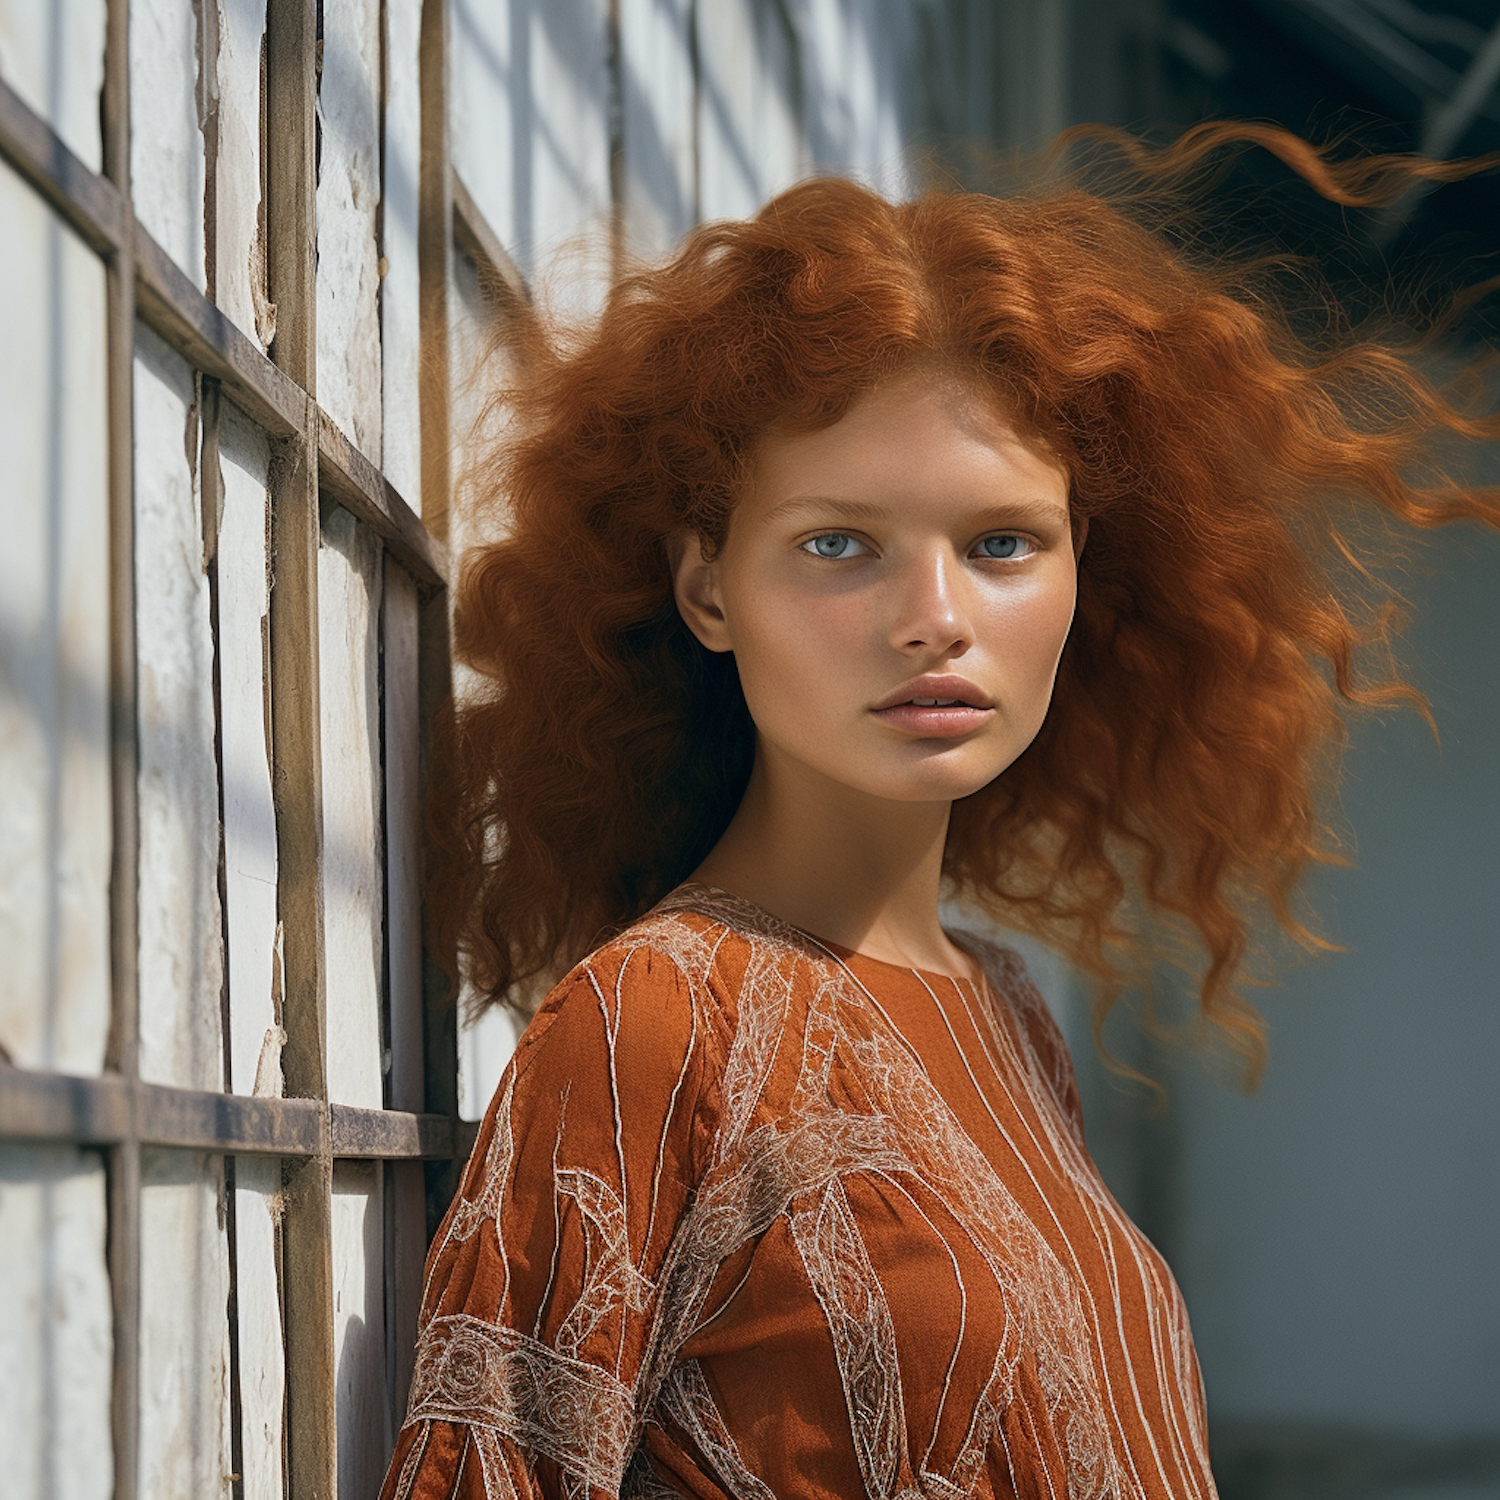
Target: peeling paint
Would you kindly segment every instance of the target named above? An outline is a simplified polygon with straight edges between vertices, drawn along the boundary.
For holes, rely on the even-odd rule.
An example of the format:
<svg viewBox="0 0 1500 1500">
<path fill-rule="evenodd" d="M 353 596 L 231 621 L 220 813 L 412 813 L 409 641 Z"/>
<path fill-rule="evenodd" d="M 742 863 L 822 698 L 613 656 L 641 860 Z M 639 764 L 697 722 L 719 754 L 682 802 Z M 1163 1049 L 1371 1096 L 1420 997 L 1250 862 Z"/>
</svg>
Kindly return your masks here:
<svg viewBox="0 0 1500 1500">
<path fill-rule="evenodd" d="M 214 213 L 214 285 L 217 304 L 265 349 L 275 328 L 267 298 L 261 191 L 260 132 L 260 54 L 265 25 L 265 0 L 199 0 L 214 7 L 218 45 L 214 68 L 216 100 L 213 195 Z"/>
<path fill-rule="evenodd" d="M 132 195 L 139 221 L 201 291 L 206 287 L 204 223 L 205 199 L 205 153 L 199 115 L 199 4 L 185 5 L 182 0 L 132 0 L 129 11 L 130 161 Z"/>
<path fill-rule="evenodd" d="M 105 426 L 105 289 L 102 265 L 7 166 L 0 162 L 0 348 L 0 445 L 5 455 L 5 482 L 0 488 L 0 682 L 0 935 L 7 982 L 0 990 L 0 1042 L 20 1065 L 92 1074 L 103 1065 L 109 1015 L 108 890 L 111 845 L 108 737 L 108 516 Z"/>
<path fill-rule="evenodd" d="M 264 1050 L 267 1032 L 279 1029 L 279 950 L 277 904 L 277 840 L 266 710 L 266 643 L 269 611 L 268 495 L 269 445 L 265 435 L 228 403 L 221 403 L 219 444 L 223 511 L 220 532 L 218 584 L 218 634 L 223 790 L 225 891 L 228 938 L 231 1086 L 237 1093 L 271 1088 Z M 280 1094 L 279 1052 L 274 1071 L 275 1093 Z"/>
<path fill-rule="evenodd" d="M 191 1153 L 146 1150 L 142 1153 L 140 1333 L 140 1494 L 147 1497 L 224 1495 L 232 1469 L 230 1442 L 228 1290 L 228 1244 L 219 1214 L 223 1189 L 221 1160 Z"/>
<path fill-rule="evenodd" d="M 382 555 L 378 541 L 340 507 L 325 520 L 318 562 L 322 741 L 328 1088 L 331 1101 L 379 1109 L 383 1103 L 381 987 L 383 942 L 378 634 Z"/>
<path fill-rule="evenodd" d="M 317 198 L 317 309 L 318 396 L 321 405 L 356 446 L 377 465 L 382 461 L 381 403 L 382 392 L 376 227 L 380 190 L 379 126 L 380 0 L 324 0 L 322 68 L 317 110 L 322 130 Z"/>
<path fill-rule="evenodd" d="M 135 443 L 140 869 L 139 925 L 140 1065 L 142 1076 L 154 1082 L 211 1090 L 223 1086 L 222 1004 L 223 942 L 218 887 L 219 829 L 210 591 L 202 566 L 203 540 L 197 468 L 197 412 L 191 368 L 144 326 L 137 331 L 134 398 Z"/>
<path fill-rule="evenodd" d="M 421 506 L 419 386 L 421 367 L 418 261 L 418 199 L 420 160 L 420 0 L 385 0 L 387 65 L 382 211 L 383 272 L 380 295 L 383 422 L 382 441 L 383 464 L 388 478 L 416 510 Z"/>
</svg>

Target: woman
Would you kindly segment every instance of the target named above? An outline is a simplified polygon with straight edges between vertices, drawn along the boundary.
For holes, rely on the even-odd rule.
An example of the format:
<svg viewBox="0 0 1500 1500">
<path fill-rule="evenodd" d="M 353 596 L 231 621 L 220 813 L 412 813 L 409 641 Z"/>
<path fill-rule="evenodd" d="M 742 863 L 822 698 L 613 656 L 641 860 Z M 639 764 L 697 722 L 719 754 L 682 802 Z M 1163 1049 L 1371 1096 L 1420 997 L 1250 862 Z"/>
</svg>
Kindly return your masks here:
<svg viewBox="0 0 1500 1500">
<path fill-rule="evenodd" d="M 457 600 L 457 653 L 492 685 L 459 712 L 438 823 L 439 926 L 492 1000 L 571 962 L 520 1042 L 431 1255 L 413 1389 L 385 1496 L 1211 1496 L 1200 1385 L 1185 1313 L 1167 1267 L 1116 1206 L 1087 1157 L 1067 1051 L 1014 951 L 939 924 L 942 892 L 1050 939 L 1099 981 L 1101 1009 L 1165 947 L 1197 948 L 1202 1013 L 1255 1062 L 1261 1033 L 1234 988 L 1260 910 L 1310 944 L 1288 901 L 1307 863 L 1334 858 L 1317 816 L 1345 706 L 1416 696 L 1396 679 L 1362 675 L 1361 652 L 1386 640 L 1388 616 L 1333 589 L 1353 524 L 1500 518 L 1495 497 L 1430 474 L 1439 437 L 1490 435 L 1392 351 L 1366 342 L 1313 350 L 1235 268 L 1201 263 L 1078 185 L 1003 200 L 938 194 L 896 207 L 846 182 L 793 188 L 751 221 L 701 228 L 670 264 L 623 280 L 595 329 L 564 355 L 537 344 L 516 406 L 523 428 L 490 477 L 513 517 L 508 539 L 469 558 Z M 1329 197 L 1377 202 L 1421 168 L 1376 161 L 1335 167 L 1289 136 L 1228 127 L 1198 131 L 1148 169 L 1177 181 L 1233 134 L 1257 136 Z"/>
</svg>

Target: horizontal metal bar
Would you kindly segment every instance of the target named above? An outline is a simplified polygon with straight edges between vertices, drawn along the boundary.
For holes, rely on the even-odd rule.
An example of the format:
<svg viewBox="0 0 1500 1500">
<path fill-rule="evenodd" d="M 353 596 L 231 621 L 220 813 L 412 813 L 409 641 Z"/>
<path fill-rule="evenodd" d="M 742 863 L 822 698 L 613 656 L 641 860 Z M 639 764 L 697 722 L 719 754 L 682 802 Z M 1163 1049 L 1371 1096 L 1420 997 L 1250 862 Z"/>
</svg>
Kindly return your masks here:
<svg viewBox="0 0 1500 1500">
<path fill-rule="evenodd" d="M 137 1138 L 145 1146 L 240 1154 L 306 1158 L 330 1147 L 334 1158 L 447 1160 L 467 1154 L 473 1143 L 474 1126 L 445 1116 L 358 1108 L 304 1099 L 258 1098 L 134 1082 L 115 1074 L 89 1078 L 0 1066 L 0 1139 L 110 1145 Z"/>
<path fill-rule="evenodd" d="M 445 545 L 429 533 L 416 513 L 378 468 L 358 450 L 322 410 L 318 414 L 319 477 L 321 494 L 336 501 L 384 539 L 388 548 L 419 583 L 432 587 L 445 587 L 448 577 L 448 555 Z"/>
<path fill-rule="evenodd" d="M 136 223 L 132 235 L 137 315 L 200 371 L 219 380 L 225 394 L 275 439 L 302 431 L 310 404 L 300 386 L 269 360 L 256 343 L 203 294 L 147 231 Z M 100 255 L 120 248 L 126 233 L 126 204 L 119 191 L 70 152 L 57 133 L 0 79 L 0 152 Z M 321 410 L 317 410 L 320 482 L 336 500 L 383 538 L 394 555 L 427 587 L 443 587 L 448 580 L 447 549 L 429 534 L 412 506 Z"/>
<path fill-rule="evenodd" d="M 482 212 L 456 169 L 450 169 L 450 188 L 453 211 L 453 234 L 459 246 L 479 268 L 486 293 L 513 312 L 528 312 L 532 305 L 531 292 L 521 272 Z"/>
<path fill-rule="evenodd" d="M 26 179 L 97 253 L 106 254 L 120 246 L 125 234 L 126 213 L 124 198 L 111 182 L 90 170 L 4 80 L 0 78 L 0 155 Z"/>
<path fill-rule="evenodd" d="M 137 223 L 134 236 L 138 315 L 199 370 L 218 379 L 226 395 L 274 438 L 285 438 L 300 430 L 305 419 L 306 397 L 297 384 L 276 367 L 240 328 L 201 293 L 165 250 Z"/>
<path fill-rule="evenodd" d="M 447 1116 L 359 1108 L 335 1104 L 331 1106 L 332 1152 L 335 1158 L 450 1160 L 456 1155 L 466 1155 L 472 1144 L 472 1131 L 465 1131 Z"/>
</svg>

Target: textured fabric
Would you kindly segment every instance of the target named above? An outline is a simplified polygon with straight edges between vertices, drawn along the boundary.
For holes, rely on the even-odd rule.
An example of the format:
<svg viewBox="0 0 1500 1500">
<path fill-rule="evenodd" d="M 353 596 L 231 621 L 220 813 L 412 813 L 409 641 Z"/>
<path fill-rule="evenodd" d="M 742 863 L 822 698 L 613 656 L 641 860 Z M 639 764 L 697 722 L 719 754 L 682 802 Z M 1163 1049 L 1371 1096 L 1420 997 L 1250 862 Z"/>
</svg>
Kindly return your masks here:
<svg viewBox="0 0 1500 1500">
<path fill-rule="evenodd" d="M 963 936 L 988 977 L 982 984 L 894 966 L 817 941 L 725 893 L 689 884 L 578 967 L 556 988 L 527 1032 L 487 1114 L 459 1193 L 430 1254 L 411 1403 L 384 1490 L 385 1500 L 496 1500 L 505 1496 L 886 1497 L 1212 1497 L 1199 1377 L 1182 1302 L 1166 1266 L 1110 1197 L 1084 1149 L 1071 1067 L 1058 1032 L 1014 951 Z"/>
</svg>

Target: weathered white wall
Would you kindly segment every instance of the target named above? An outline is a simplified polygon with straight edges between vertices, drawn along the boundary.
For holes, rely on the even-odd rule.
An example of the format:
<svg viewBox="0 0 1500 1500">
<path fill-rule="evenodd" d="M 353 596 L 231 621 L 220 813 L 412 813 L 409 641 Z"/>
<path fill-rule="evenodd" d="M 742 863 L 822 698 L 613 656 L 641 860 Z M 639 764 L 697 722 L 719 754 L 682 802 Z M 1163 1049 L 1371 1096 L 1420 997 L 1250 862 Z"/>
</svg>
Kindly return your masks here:
<svg viewBox="0 0 1500 1500">
<path fill-rule="evenodd" d="M 779 8 L 752 0 L 722 0 L 719 4 L 698 9 L 699 101 L 698 119 L 700 208 L 704 219 L 749 216 L 771 196 L 806 175 L 811 165 L 804 137 L 804 102 L 802 96 L 802 51 L 806 44 Z"/>
<path fill-rule="evenodd" d="M 213 679 L 213 638 L 198 481 L 200 430 L 192 373 L 187 364 L 145 327 L 138 329 L 134 381 L 139 766 L 139 909 L 140 1069 L 147 1080 L 209 1090 L 220 1087 L 224 1068 L 220 994 L 223 972 L 222 921 L 218 892 L 219 822 Z"/>
<path fill-rule="evenodd" d="M 111 1410 L 112 1311 L 106 1264 L 105 1172 L 97 1154 L 62 1145 L 38 1145 L 0 1144 L 0 1264 L 6 1281 L 0 1299 L 0 1444 L 5 1455 L 5 1494 L 21 1500 L 107 1500 L 112 1493 Z"/>
<path fill-rule="evenodd" d="M 916 12 L 902 0 L 852 0 L 839 6 L 800 0 L 793 7 L 802 41 L 800 52 L 805 135 L 811 168 L 854 175 L 884 193 L 900 195 L 910 191 L 913 184 L 907 158 L 910 126 L 907 104 L 917 40 Z"/>
<path fill-rule="evenodd" d="M 418 200 L 420 157 L 420 98 L 419 55 L 421 0 L 386 0 L 387 75 L 384 141 L 382 247 L 386 266 L 380 293 L 383 423 L 382 455 L 386 475 L 413 508 L 420 511 L 420 350 L 418 255 Z"/>
<path fill-rule="evenodd" d="M 695 148 L 695 93 L 689 0 L 621 0 L 619 21 L 624 169 L 624 230 L 627 247 L 636 254 L 652 258 L 670 252 L 696 220 L 698 193 Z"/>
<path fill-rule="evenodd" d="M 452 160 L 485 215 L 524 273 L 530 275 L 563 247 L 584 249 L 583 265 L 607 245 L 610 197 L 606 5 L 603 0 L 509 0 L 508 4 L 452 0 Z M 586 308 L 603 288 L 597 272 L 587 275 L 576 264 L 566 280 L 550 289 L 559 307 Z"/>
<path fill-rule="evenodd" d="M 456 495 L 450 522 L 449 543 L 456 557 L 485 540 L 505 534 L 505 512 L 476 485 L 476 475 L 465 466 L 474 453 L 482 451 L 486 434 L 493 436 L 496 428 L 487 416 L 500 421 L 502 414 L 489 411 L 486 398 L 491 389 L 502 384 L 508 375 L 506 352 L 493 341 L 495 310 L 485 300 L 474 264 L 461 254 L 456 256 L 450 309 L 454 431 L 458 464 Z M 458 1040 L 458 1094 L 461 1117 L 470 1120 L 480 1119 L 514 1047 L 521 1025 L 508 1013 L 493 1008 L 475 1023 L 460 1025 Z M 459 695 L 475 686 L 462 666 L 455 668 L 455 690 Z"/>
<path fill-rule="evenodd" d="M 230 1003 L 230 1085 L 235 1092 L 277 1097 L 281 1090 L 281 965 L 277 931 L 277 843 L 271 776 L 271 730 L 268 688 L 269 626 L 268 482 L 269 446 L 265 435 L 225 401 L 220 407 L 219 440 L 222 511 L 218 536 L 218 633 L 228 979 Z"/>
<path fill-rule="evenodd" d="M 270 720 L 267 692 L 269 635 L 268 477 L 269 445 L 264 435 L 227 402 L 220 407 L 219 446 L 224 505 L 218 537 L 218 638 L 220 657 L 225 889 L 228 951 L 230 1083 L 235 1092 L 276 1098 L 282 1093 L 281 961 L 277 917 L 277 846 L 271 779 Z M 285 1371 L 276 1241 L 281 1212 L 281 1163 L 276 1160 L 240 1156 L 234 1169 L 235 1261 L 242 1443 L 241 1464 L 244 1500 L 283 1500 L 282 1438 Z"/>
<path fill-rule="evenodd" d="M 327 0 L 323 8 L 323 64 L 317 111 L 322 129 L 317 195 L 317 394 L 319 402 L 354 444 L 376 464 L 381 462 L 381 364 L 376 227 L 380 195 L 379 113 L 380 83 L 380 0 Z"/>
<path fill-rule="evenodd" d="M 199 26 L 197 8 L 180 0 L 132 0 L 129 13 L 130 129 L 131 186 L 139 222 L 157 240 L 198 288 L 205 288 L 204 219 L 205 162 L 198 103 Z"/>
<path fill-rule="evenodd" d="M 0 487 L 0 686 L 0 950 L 5 954 L 5 983 L 0 986 L 0 1042 L 18 1065 L 90 1073 L 102 1067 L 109 1016 L 108 903 L 110 812 L 107 706 L 108 658 L 108 515 L 105 464 L 105 296 L 102 266 L 7 167 L 0 165 L 0 404 L 0 441 L 6 479 Z"/>
<path fill-rule="evenodd" d="M 102 159 L 99 102 L 104 70 L 105 0 L 51 0 L 43 5 L 34 0 L 0 0 L 0 76 L 56 131 L 70 150 L 95 172 L 100 169 Z"/>
<path fill-rule="evenodd" d="M 285 1361 L 277 1268 L 276 1238 L 281 1217 L 281 1164 L 278 1159 L 243 1157 L 237 1158 L 234 1198 L 235 1220 L 235 1261 L 242 1446 L 241 1461 L 244 1500 L 284 1500 L 282 1445 L 285 1381 Z"/>
<path fill-rule="evenodd" d="M 772 195 L 817 170 L 851 173 L 887 192 L 904 193 L 911 185 L 908 70 L 919 33 L 913 7 L 896 0 L 620 0 L 618 15 L 622 228 L 626 252 L 651 259 L 669 254 L 697 220 L 752 215 Z M 452 0 L 452 146 L 455 165 L 491 226 L 546 304 L 566 315 L 596 308 L 605 283 L 600 252 L 606 247 L 610 198 L 608 8 L 594 0 L 544 4 L 539 0 Z M 454 425 L 460 483 L 450 540 L 455 555 L 505 524 L 486 497 L 463 482 L 486 392 L 503 380 L 503 371 L 485 363 L 490 319 L 471 268 L 458 257 L 453 292 Z M 465 1118 L 481 1114 L 514 1047 L 516 1023 L 493 1010 L 460 1032 L 460 1101 Z"/>
<path fill-rule="evenodd" d="M 355 1500 L 378 1493 L 394 1438 L 387 1378 L 384 1200 L 382 1165 L 378 1163 L 347 1161 L 335 1164 L 332 1206 L 333 1273 L 335 1292 L 335 1341 L 339 1500 Z"/>
<path fill-rule="evenodd" d="M 140 1495 L 145 1496 L 219 1496 L 228 1492 L 231 1472 L 227 1237 L 224 1230 L 222 1160 L 183 1152 L 145 1151 L 142 1156 L 140 1350 Z"/>
<path fill-rule="evenodd" d="M 324 869 L 329 1098 L 337 1102 L 379 1109 L 383 1096 L 382 1007 L 383 917 L 379 689 L 379 632 L 381 556 L 380 542 L 339 507 L 325 520 L 319 553 L 320 687 L 322 718 Z"/>
<path fill-rule="evenodd" d="M 265 0 L 198 0 L 215 7 L 217 51 L 209 77 L 214 137 L 214 210 L 213 293 L 218 304 L 238 326 L 265 348 L 274 329 L 266 296 L 265 248 L 260 187 L 260 54 L 265 25 Z"/>
</svg>

